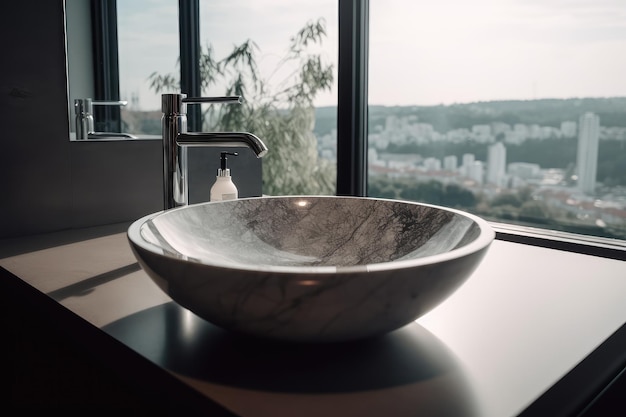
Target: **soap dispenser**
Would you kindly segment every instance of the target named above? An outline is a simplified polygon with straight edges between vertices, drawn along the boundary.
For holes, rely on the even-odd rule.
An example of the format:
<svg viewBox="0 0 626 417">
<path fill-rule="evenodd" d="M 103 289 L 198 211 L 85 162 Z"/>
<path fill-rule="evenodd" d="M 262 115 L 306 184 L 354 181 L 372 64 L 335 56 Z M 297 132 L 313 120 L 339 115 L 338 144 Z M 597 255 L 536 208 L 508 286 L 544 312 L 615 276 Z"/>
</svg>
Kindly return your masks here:
<svg viewBox="0 0 626 417">
<path fill-rule="evenodd" d="M 221 152 L 220 159 L 220 167 L 217 171 L 216 181 L 210 191 L 210 201 L 218 201 L 236 199 L 238 198 L 238 190 L 232 180 L 230 173 L 230 169 L 227 168 L 227 155 L 238 156 L 238 153 L 234 152 Z"/>
</svg>

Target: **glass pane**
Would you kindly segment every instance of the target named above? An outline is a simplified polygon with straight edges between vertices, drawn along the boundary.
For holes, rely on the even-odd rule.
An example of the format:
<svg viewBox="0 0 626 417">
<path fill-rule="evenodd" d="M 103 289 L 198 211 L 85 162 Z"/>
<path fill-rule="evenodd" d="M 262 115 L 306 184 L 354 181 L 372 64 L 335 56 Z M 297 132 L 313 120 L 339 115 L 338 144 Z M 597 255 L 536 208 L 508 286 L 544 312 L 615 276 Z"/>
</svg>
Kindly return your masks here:
<svg viewBox="0 0 626 417">
<path fill-rule="evenodd" d="M 304 0 L 282 1 L 262 0 L 202 0 L 200 4 L 201 19 L 200 26 L 202 49 L 201 71 L 203 75 L 203 96 L 241 95 L 245 99 L 243 105 L 225 105 L 203 106 L 205 130 L 244 130 L 254 133 L 266 142 L 270 151 L 263 159 L 263 193 L 271 195 L 302 194 L 335 194 L 336 170 L 336 84 L 338 35 L 337 0 L 312 1 Z"/>
<path fill-rule="evenodd" d="M 173 93 L 180 92 L 174 89 L 157 93 L 151 86 L 151 74 L 178 74 L 179 39 L 178 28 L 178 0 L 117 0 L 120 98 L 129 102 L 122 110 L 123 131 L 141 135 L 161 135 L 161 93 Z"/>
<path fill-rule="evenodd" d="M 489 220 L 605 237 L 626 239 L 626 18 L 622 1 L 602 0 L 439 0 L 370 0 L 369 125 L 368 195 L 412 200 L 455 207 L 475 213 Z"/>
</svg>

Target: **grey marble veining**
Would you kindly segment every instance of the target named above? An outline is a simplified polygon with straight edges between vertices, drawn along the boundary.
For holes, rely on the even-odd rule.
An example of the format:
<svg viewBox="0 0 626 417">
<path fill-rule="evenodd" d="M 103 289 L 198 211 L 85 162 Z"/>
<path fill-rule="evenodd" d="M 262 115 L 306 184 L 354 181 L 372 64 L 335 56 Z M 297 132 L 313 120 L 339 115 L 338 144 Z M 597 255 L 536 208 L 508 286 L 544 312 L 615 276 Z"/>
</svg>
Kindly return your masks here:
<svg viewBox="0 0 626 417">
<path fill-rule="evenodd" d="M 159 237 L 151 237 L 152 242 L 167 247 L 170 252 L 198 260 L 206 259 L 248 265 L 303 266 L 352 266 L 394 261 L 398 259 L 413 259 L 450 251 L 464 239 L 476 239 L 478 227 L 470 219 L 462 215 L 425 206 L 409 205 L 400 202 L 394 203 L 378 200 L 333 199 L 283 199 L 276 201 L 271 199 L 243 200 L 227 205 L 201 205 L 192 210 L 185 210 L 166 216 L 160 216 L 149 222 L 146 227 L 158 229 Z M 192 233 L 199 228 L 203 233 Z"/>
<path fill-rule="evenodd" d="M 303 341 L 336 341 L 362 338 L 385 333 L 403 326 L 428 311 L 452 293 L 471 274 L 494 238 L 494 233 L 484 220 L 460 211 L 409 202 L 379 199 L 324 196 L 292 196 L 244 199 L 215 203 L 206 203 L 163 212 L 138 220 L 129 230 L 129 241 L 140 263 L 157 284 L 177 302 L 207 320 L 223 328 L 269 338 Z"/>
</svg>

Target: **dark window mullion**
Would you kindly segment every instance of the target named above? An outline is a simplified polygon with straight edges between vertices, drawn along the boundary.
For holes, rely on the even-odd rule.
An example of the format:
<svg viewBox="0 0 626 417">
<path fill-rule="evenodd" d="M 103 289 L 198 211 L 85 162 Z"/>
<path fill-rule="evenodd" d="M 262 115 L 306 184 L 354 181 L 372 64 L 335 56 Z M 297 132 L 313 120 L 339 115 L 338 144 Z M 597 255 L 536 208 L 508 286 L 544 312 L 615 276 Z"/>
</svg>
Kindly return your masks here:
<svg viewBox="0 0 626 417">
<path fill-rule="evenodd" d="M 367 112 L 368 100 L 367 96 L 368 66 L 369 0 L 339 0 L 339 38 L 337 129 L 337 195 L 344 195 L 363 196 L 367 195 Z"/>
<path fill-rule="evenodd" d="M 188 97 L 201 97 L 200 53 L 199 0 L 179 0 L 179 28 L 180 50 L 180 75 L 181 93 L 187 94 Z M 188 127 L 189 131 L 200 131 L 202 122 L 201 108 L 199 104 L 193 104 L 187 106 Z"/>
<path fill-rule="evenodd" d="M 120 100 L 119 82 L 118 42 L 117 27 L 117 11 L 116 0 L 92 0 L 91 7 L 93 30 L 94 87 L 94 101 L 116 101 Z M 121 132 L 121 118 L 119 106 L 94 106 L 95 131 Z"/>
</svg>

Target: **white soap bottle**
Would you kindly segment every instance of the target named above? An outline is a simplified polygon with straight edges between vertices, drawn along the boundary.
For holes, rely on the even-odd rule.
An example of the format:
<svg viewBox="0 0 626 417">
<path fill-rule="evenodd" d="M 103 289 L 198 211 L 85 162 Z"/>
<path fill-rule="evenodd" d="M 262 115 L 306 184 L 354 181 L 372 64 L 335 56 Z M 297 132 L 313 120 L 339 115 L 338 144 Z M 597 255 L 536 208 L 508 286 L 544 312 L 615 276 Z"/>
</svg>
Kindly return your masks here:
<svg viewBox="0 0 626 417">
<path fill-rule="evenodd" d="M 239 153 L 221 152 L 220 159 L 220 167 L 217 171 L 216 181 L 211 188 L 210 193 L 210 201 L 218 201 L 229 200 L 238 198 L 238 191 L 232 180 L 230 173 L 230 169 L 227 168 L 227 155 L 237 156 Z"/>
</svg>

